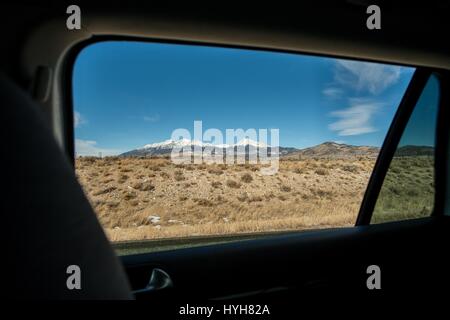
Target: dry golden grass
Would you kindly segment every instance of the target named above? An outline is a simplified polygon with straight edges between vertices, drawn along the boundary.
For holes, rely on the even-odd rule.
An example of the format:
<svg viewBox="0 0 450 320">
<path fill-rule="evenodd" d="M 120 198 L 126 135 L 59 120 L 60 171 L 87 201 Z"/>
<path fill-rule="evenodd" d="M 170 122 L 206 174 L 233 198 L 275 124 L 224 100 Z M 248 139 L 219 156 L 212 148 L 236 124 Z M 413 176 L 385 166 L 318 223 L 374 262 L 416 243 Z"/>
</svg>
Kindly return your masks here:
<svg viewBox="0 0 450 320">
<path fill-rule="evenodd" d="M 259 171 L 260 165 L 205 165 L 176 165 L 164 158 L 126 158 L 111 157 L 102 159 L 92 158 L 78 158 L 76 162 L 77 175 L 111 241 L 182 237 L 197 235 L 216 235 L 267 231 L 296 230 L 316 228 L 348 226 L 354 223 L 364 191 L 375 161 L 369 158 L 347 159 L 313 159 L 280 161 L 280 168 L 277 174 L 270 176 L 261 175 Z"/>
</svg>

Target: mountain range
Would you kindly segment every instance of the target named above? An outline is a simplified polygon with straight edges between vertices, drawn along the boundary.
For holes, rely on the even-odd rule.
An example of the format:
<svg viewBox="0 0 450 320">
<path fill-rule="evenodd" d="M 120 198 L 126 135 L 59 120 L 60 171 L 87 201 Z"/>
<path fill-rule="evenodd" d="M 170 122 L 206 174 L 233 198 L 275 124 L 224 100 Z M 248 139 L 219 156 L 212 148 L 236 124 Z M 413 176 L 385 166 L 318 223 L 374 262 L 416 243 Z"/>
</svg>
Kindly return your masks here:
<svg viewBox="0 0 450 320">
<path fill-rule="evenodd" d="M 179 140 L 167 140 L 162 142 L 144 145 L 143 147 L 126 152 L 120 155 L 124 157 L 142 156 L 145 157 L 167 155 L 171 154 L 174 148 L 183 148 L 194 152 L 195 148 L 205 151 L 206 150 L 221 148 L 223 153 L 234 152 L 235 154 L 244 153 L 246 155 L 259 152 L 266 152 L 269 156 L 273 148 L 271 146 L 254 141 L 250 139 L 244 139 L 237 143 L 232 145 L 228 144 L 216 145 L 206 143 L 202 143 L 194 140 L 181 139 Z M 376 157 L 379 151 L 379 147 L 367 146 L 358 146 L 332 142 L 326 142 L 312 147 L 301 149 L 290 147 L 279 146 L 279 153 L 281 157 L 294 158 L 344 158 L 356 156 L 361 156 Z"/>
</svg>

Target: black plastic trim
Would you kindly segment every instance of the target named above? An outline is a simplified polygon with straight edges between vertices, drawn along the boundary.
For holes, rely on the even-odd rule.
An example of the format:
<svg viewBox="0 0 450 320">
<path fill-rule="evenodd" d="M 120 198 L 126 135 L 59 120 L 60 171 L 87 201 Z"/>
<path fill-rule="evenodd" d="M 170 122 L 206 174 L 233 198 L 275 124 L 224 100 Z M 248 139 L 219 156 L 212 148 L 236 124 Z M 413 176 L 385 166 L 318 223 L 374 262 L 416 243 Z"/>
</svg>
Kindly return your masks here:
<svg viewBox="0 0 450 320">
<path fill-rule="evenodd" d="M 442 71 L 440 72 L 433 73 L 438 78 L 440 87 L 440 101 L 438 115 L 436 135 L 435 168 L 435 206 L 434 215 L 450 214 L 450 212 L 444 212 L 449 209 L 449 205 L 450 198 L 448 200 L 450 176 L 449 178 L 450 154 L 450 109 L 450 71 Z"/>
</svg>

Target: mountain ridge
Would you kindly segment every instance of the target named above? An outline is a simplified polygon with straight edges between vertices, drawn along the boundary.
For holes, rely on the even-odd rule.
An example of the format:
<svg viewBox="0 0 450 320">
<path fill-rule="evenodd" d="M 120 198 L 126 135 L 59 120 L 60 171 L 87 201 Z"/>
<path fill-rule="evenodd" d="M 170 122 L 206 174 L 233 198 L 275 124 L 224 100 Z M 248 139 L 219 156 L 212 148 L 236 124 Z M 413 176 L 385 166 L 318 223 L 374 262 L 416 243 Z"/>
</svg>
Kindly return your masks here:
<svg viewBox="0 0 450 320">
<path fill-rule="evenodd" d="M 175 147 L 182 148 L 190 148 L 193 153 L 195 148 L 201 147 L 203 151 L 215 148 L 221 148 L 224 154 L 231 152 L 238 154 L 243 152 L 245 155 L 256 153 L 262 149 L 267 149 L 266 152 L 270 156 L 273 147 L 248 139 L 244 139 L 237 143 L 232 145 L 226 144 L 216 145 L 209 143 L 203 143 L 199 141 L 184 139 L 178 140 L 167 140 L 160 142 L 145 145 L 140 148 L 134 149 L 118 155 L 122 157 L 137 157 L 141 156 L 146 157 L 170 155 Z M 279 156 L 288 159 L 313 158 L 332 158 L 367 157 L 376 158 L 381 148 L 375 146 L 361 145 L 360 146 L 330 141 L 326 141 L 317 145 L 304 148 L 287 147 L 279 146 Z M 434 147 L 428 146 L 405 145 L 398 148 L 394 156 L 430 156 L 434 154 Z"/>
<path fill-rule="evenodd" d="M 123 157 L 132 156 L 158 156 L 171 154 L 174 148 L 190 148 L 193 153 L 195 147 L 201 147 L 203 151 L 209 148 L 221 148 L 224 154 L 231 151 L 237 152 L 242 150 L 245 154 L 256 153 L 261 149 L 267 149 L 266 152 L 270 155 L 273 148 L 269 145 L 259 143 L 250 139 L 244 139 L 237 143 L 232 145 L 226 144 L 216 145 L 208 143 L 203 143 L 198 141 L 185 139 L 175 140 L 169 140 L 145 145 L 140 148 L 134 149 L 118 155 Z M 286 147 L 280 146 L 279 151 L 280 157 L 316 157 L 320 158 L 325 157 L 371 156 L 375 157 L 379 151 L 379 147 L 369 146 L 359 146 L 333 142 L 327 141 L 311 147 L 304 148 Z"/>
</svg>

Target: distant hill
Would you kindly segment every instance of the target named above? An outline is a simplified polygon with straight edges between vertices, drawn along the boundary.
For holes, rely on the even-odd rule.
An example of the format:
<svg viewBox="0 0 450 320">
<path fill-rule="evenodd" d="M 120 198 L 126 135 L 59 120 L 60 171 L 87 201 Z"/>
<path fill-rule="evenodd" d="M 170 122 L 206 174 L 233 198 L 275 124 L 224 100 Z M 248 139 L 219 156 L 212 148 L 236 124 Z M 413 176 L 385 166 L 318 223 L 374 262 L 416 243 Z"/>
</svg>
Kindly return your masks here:
<svg viewBox="0 0 450 320">
<path fill-rule="evenodd" d="M 204 150 L 209 147 L 222 148 L 223 153 L 234 152 L 244 152 L 246 155 L 259 152 L 263 149 L 270 155 L 272 147 L 261 144 L 249 139 L 245 139 L 234 145 L 224 145 L 216 146 L 209 144 L 202 144 L 199 142 L 182 139 L 184 140 L 170 140 L 146 145 L 141 148 L 135 149 L 124 153 L 119 156 L 125 157 L 142 156 L 147 157 L 165 155 L 169 155 L 174 148 L 185 148 L 189 149 L 193 152 L 197 148 Z M 324 143 L 311 147 L 303 149 L 299 149 L 291 147 L 279 147 L 279 151 L 280 157 L 287 158 L 346 158 L 359 156 L 376 157 L 379 151 L 379 147 L 367 146 L 357 146 L 332 142 L 324 142 Z"/>
<path fill-rule="evenodd" d="M 434 154 L 434 147 L 430 146 L 420 146 L 410 145 L 406 145 L 397 149 L 395 153 L 395 156 L 433 156 Z"/>
<path fill-rule="evenodd" d="M 379 148 L 371 146 L 357 146 L 332 142 L 324 142 L 324 143 L 311 147 L 303 149 L 298 150 L 289 154 L 288 157 L 309 158 L 345 158 L 362 156 L 369 157 L 376 157 L 379 152 Z"/>
</svg>

